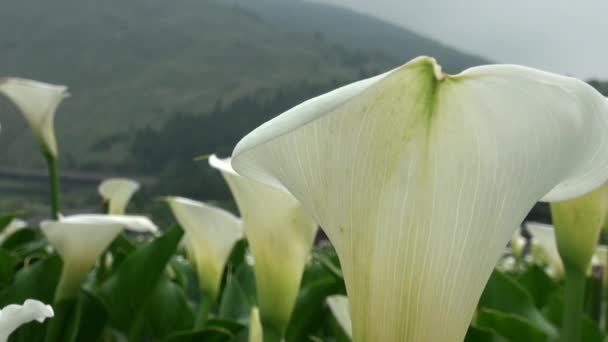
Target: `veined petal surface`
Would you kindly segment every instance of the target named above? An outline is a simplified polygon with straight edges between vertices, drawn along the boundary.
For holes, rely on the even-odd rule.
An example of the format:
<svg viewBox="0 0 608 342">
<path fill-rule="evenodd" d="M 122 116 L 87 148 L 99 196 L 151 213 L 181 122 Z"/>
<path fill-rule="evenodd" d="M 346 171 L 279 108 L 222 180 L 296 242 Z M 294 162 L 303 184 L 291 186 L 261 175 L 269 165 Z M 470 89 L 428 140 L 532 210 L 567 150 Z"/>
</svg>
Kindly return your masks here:
<svg viewBox="0 0 608 342">
<path fill-rule="evenodd" d="M 54 312 L 51 306 L 43 303 L 37 300 L 28 299 L 21 305 L 12 304 L 5 307 L 0 310 L 0 342 L 7 342 L 9 335 L 22 325 L 35 320 L 41 323 L 46 319 L 54 316 Z"/>
<path fill-rule="evenodd" d="M 228 211 L 196 201 L 180 197 L 168 197 L 167 201 L 176 219 L 185 232 L 184 242 L 197 268 L 201 289 L 215 300 L 218 294 L 223 272 L 228 258 L 236 242 L 243 238 L 243 228 L 242 221 Z"/>
<path fill-rule="evenodd" d="M 512 234 L 536 201 L 542 198 L 552 201 L 572 198 L 590 191 L 604 183 L 608 175 L 608 108 L 604 97 L 582 81 L 519 66 L 501 65 L 475 67 L 453 76 L 444 74 L 433 58 L 420 57 L 387 74 L 349 85 L 301 104 L 259 127 L 239 142 L 233 153 L 232 165 L 239 174 L 289 191 L 298 198 L 324 229 L 337 250 L 343 268 L 353 321 L 353 338 L 357 341 L 462 341 L 484 286 Z"/>
<path fill-rule="evenodd" d="M 98 191 L 101 196 L 108 204 L 108 213 L 111 214 L 122 215 L 124 214 L 129 201 L 135 192 L 139 190 L 140 186 L 138 182 L 129 179 L 121 178 L 111 178 L 103 181 L 98 187 Z"/>
<path fill-rule="evenodd" d="M 244 222 L 246 236 L 255 261 L 254 266 L 261 319 L 265 326 L 271 326 L 277 333 L 282 334 L 286 328 L 294 306 L 303 273 L 317 230 L 317 225 L 305 210 L 297 199 L 287 192 L 240 176 L 233 170 L 228 159 L 220 159 L 213 155 L 209 159 L 210 165 L 221 171 L 232 192 Z"/>
<path fill-rule="evenodd" d="M 68 96 L 67 87 L 59 85 L 55 85 L 21 78 L 0 78 L 0 92 L 7 96 L 23 114 L 41 143 L 49 153 L 56 157 L 58 152 L 54 129 L 54 118 L 56 110 L 62 100 Z"/>
</svg>

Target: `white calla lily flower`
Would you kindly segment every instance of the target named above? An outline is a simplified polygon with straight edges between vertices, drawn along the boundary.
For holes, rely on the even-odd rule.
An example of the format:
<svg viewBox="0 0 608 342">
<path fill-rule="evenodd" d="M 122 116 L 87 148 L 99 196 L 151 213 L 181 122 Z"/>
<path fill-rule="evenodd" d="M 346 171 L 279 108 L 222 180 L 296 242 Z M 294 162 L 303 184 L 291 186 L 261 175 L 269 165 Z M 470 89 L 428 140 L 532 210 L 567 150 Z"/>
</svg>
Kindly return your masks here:
<svg viewBox="0 0 608 342">
<path fill-rule="evenodd" d="M 326 301 L 333 315 L 340 326 L 348 337 L 352 338 L 352 324 L 350 315 L 349 308 L 348 298 L 343 295 L 334 295 L 326 298 Z"/>
<path fill-rule="evenodd" d="M 37 321 L 41 323 L 47 318 L 50 318 L 54 316 L 54 312 L 52 307 L 37 300 L 28 299 L 21 305 L 13 304 L 6 306 L 0 310 L 0 342 L 7 342 L 9 335 L 22 325 L 33 321 Z"/>
<path fill-rule="evenodd" d="M 11 220 L 11 221 L 0 233 L 0 244 L 10 236 L 16 232 L 22 229 L 27 227 L 27 222 L 23 220 L 18 218 L 15 218 Z"/>
<path fill-rule="evenodd" d="M 0 78 L 0 92 L 7 96 L 16 106 L 22 112 L 45 151 L 56 158 L 58 153 L 54 127 L 54 118 L 56 110 L 62 100 L 68 96 L 67 87 L 59 85 L 55 85 L 26 79 L 16 78 Z"/>
<path fill-rule="evenodd" d="M 108 214 L 122 215 L 125 213 L 127 206 L 133 194 L 139 190 L 140 186 L 138 182 L 129 179 L 121 178 L 111 178 L 103 181 L 99 186 L 98 191 L 101 196 L 108 205 Z"/>
<path fill-rule="evenodd" d="M 219 292 L 222 277 L 226 263 L 236 242 L 243 238 L 243 228 L 242 221 L 231 213 L 223 209 L 214 207 L 197 201 L 179 197 L 167 197 L 167 201 L 177 221 L 185 232 L 184 241 L 189 256 L 197 269 L 201 290 L 215 301 Z"/>
<path fill-rule="evenodd" d="M 546 272 L 554 279 L 562 279 L 564 275 L 564 266 L 557 247 L 555 231 L 553 226 L 541 223 L 527 222 L 526 227 L 531 236 L 531 252 L 535 262 L 542 264 L 547 266 Z"/>
<path fill-rule="evenodd" d="M 63 267 L 56 295 L 57 300 L 75 295 L 82 283 L 102 252 L 106 249 L 123 228 L 140 233 L 154 233 L 158 231 L 157 226 L 145 217 L 139 216 L 106 215 L 96 214 L 85 214 L 62 217 L 58 220 L 50 220 L 41 222 L 40 226 L 43 233 L 61 257 L 63 261 Z"/>
<path fill-rule="evenodd" d="M 325 231 L 337 250 L 342 265 L 349 298 L 354 341 L 462 341 L 486 282 L 515 229 L 538 200 L 556 201 L 576 197 L 602 185 L 608 176 L 608 104 L 598 92 L 582 81 L 520 66 L 500 65 L 473 67 L 457 75 L 446 75 L 432 58 L 420 57 L 390 72 L 348 85 L 305 102 L 262 125 L 240 141 L 233 152 L 232 166 L 240 174 L 288 191 L 300 200 Z"/>
<path fill-rule="evenodd" d="M 230 188 L 244 221 L 245 233 L 254 258 L 254 266 L 261 319 L 265 326 L 270 326 L 279 334 L 283 334 L 289 321 L 300 286 L 302 274 L 316 235 L 317 225 L 298 201 L 289 193 L 240 176 L 233 170 L 228 159 L 220 159 L 213 155 L 209 158 L 210 165 L 221 172 Z"/>
</svg>

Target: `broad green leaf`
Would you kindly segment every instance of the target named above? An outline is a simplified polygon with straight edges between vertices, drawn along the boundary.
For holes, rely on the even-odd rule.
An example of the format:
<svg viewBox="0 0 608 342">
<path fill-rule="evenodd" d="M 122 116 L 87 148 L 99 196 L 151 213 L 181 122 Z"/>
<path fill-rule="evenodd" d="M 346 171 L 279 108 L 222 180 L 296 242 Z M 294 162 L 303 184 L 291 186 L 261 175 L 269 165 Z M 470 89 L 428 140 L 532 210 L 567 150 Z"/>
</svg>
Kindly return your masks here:
<svg viewBox="0 0 608 342">
<path fill-rule="evenodd" d="M 551 338 L 555 338 L 558 333 L 556 327 L 551 324 L 534 305 L 533 297 L 527 292 L 525 288 L 510 277 L 500 272 L 494 272 L 484 290 L 479 302 L 479 307 L 482 308 L 492 309 L 506 313 L 516 315 L 529 321 L 547 335 Z"/>
<path fill-rule="evenodd" d="M 0 216 L 0 233 L 8 226 L 15 217 L 17 215 L 13 214 L 8 214 Z"/>
<path fill-rule="evenodd" d="M 503 337 L 498 335 L 494 332 L 485 328 L 478 327 L 471 325 L 468 330 L 464 340 L 464 342 L 511 342 Z"/>
<path fill-rule="evenodd" d="M 553 294 L 547 305 L 543 308 L 543 312 L 546 317 L 557 326 L 561 326 L 563 315 L 563 289 L 560 289 Z M 581 340 L 585 342 L 606 342 L 607 335 L 603 333 L 596 323 L 591 318 L 586 315 L 581 315 L 582 325 L 582 335 Z"/>
<path fill-rule="evenodd" d="M 161 342 L 202 342 L 200 341 L 209 342 L 227 342 L 231 341 L 236 336 L 227 329 L 217 328 L 208 328 L 200 331 L 190 332 L 182 332 L 176 333 L 165 339 Z"/>
<path fill-rule="evenodd" d="M 513 342 L 518 342 L 522 341 L 529 342 L 546 342 L 548 337 L 546 334 L 529 321 L 521 317 L 514 314 L 506 313 L 490 309 L 481 309 L 478 313 L 475 320 L 475 325 L 495 332 L 499 335 L 504 337 Z"/>
<path fill-rule="evenodd" d="M 252 307 L 257 305 L 255 277 L 252 267 L 246 263 L 242 263 L 240 267 L 233 273 L 227 275 L 226 281 L 226 285 L 223 291 L 219 309 L 219 318 L 235 320 L 242 323 L 247 323 L 249 316 Z"/>
<path fill-rule="evenodd" d="M 550 298 L 550 295 L 558 288 L 558 284 L 551 279 L 543 269 L 538 266 L 534 265 L 530 267 L 523 273 L 517 277 L 517 282 L 527 290 L 532 297 L 537 308 L 541 308 L 547 304 Z"/>
<path fill-rule="evenodd" d="M 176 331 L 185 330 L 192 328 L 194 321 L 194 313 L 182 288 L 172 281 L 165 275 L 163 275 L 155 290 L 151 294 L 147 302 L 145 312 L 147 323 L 154 339 L 159 339 L 167 337 Z"/>
<path fill-rule="evenodd" d="M 119 267 L 95 292 L 108 311 L 109 317 L 112 324 L 124 331 L 128 330 L 143 313 L 146 304 L 162 277 L 168 262 L 175 251 L 184 232 L 177 226 L 169 230 L 162 236 L 139 247 L 129 255 Z"/>
</svg>

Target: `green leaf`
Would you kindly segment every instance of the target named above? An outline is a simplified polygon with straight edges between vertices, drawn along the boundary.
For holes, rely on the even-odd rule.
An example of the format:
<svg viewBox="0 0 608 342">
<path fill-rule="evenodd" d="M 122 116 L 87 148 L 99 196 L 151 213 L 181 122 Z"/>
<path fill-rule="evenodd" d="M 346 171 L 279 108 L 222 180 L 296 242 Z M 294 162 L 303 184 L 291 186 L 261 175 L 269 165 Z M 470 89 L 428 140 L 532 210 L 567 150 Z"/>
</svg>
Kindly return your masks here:
<svg viewBox="0 0 608 342">
<path fill-rule="evenodd" d="M 4 231 L 4 230 L 12 221 L 15 217 L 17 215 L 13 214 L 8 214 L 0 216 L 0 233 Z"/>
<path fill-rule="evenodd" d="M 475 321 L 476 326 L 490 330 L 501 336 L 506 337 L 509 341 L 516 342 L 522 341 L 531 342 L 546 342 L 548 336 L 531 322 L 519 316 L 490 309 L 483 309 L 479 311 Z"/>
<path fill-rule="evenodd" d="M 155 339 L 165 338 L 175 331 L 186 330 L 191 328 L 194 323 L 194 313 L 182 288 L 172 281 L 165 275 L 164 275 L 156 288 L 149 298 L 145 311 L 148 325 L 151 329 L 152 335 Z"/>
<path fill-rule="evenodd" d="M 510 342 L 503 337 L 498 335 L 491 330 L 482 327 L 470 326 L 465 337 L 464 342 Z"/>
<path fill-rule="evenodd" d="M 207 342 L 226 342 L 231 341 L 235 336 L 230 330 L 218 327 L 210 327 L 199 331 L 185 332 L 178 332 L 163 340 L 163 342 L 198 342 L 202 341 Z"/>
<path fill-rule="evenodd" d="M 551 297 L 550 301 L 543 309 L 545 316 L 556 325 L 561 326 L 563 315 L 563 291 L 556 291 Z M 607 335 L 603 333 L 596 323 L 591 318 L 586 315 L 581 316 L 582 322 L 582 341 L 589 342 L 605 342 Z"/>
<path fill-rule="evenodd" d="M 320 329 L 323 325 L 327 323 L 328 311 L 325 302 L 326 297 L 335 294 L 345 294 L 345 286 L 343 280 L 337 276 L 323 265 L 317 262 L 313 262 L 308 265 L 303 276 L 302 286 L 298 295 L 294 311 L 292 314 L 289 325 L 286 332 L 286 341 L 304 341 L 308 339 L 308 335 Z"/>
<path fill-rule="evenodd" d="M 20 260 L 25 259 L 23 258 L 38 256 L 46 254 L 45 250 L 46 246 L 46 241 L 38 229 L 25 228 L 15 232 L 5 239 L 0 246 L 1 247 L 9 251 Z"/>
<path fill-rule="evenodd" d="M 240 267 L 233 274 L 227 273 L 226 285 L 223 291 L 219 308 L 219 317 L 237 321 L 243 323 L 247 323 L 250 313 L 251 307 L 256 306 L 257 304 L 255 277 L 252 267 L 246 263 L 242 263 Z"/>
<path fill-rule="evenodd" d="M 147 302 L 161 280 L 167 264 L 177 247 L 184 232 L 178 227 L 173 227 L 162 236 L 137 248 L 123 261 L 115 272 L 94 291 L 104 305 L 109 315 L 110 320 L 114 326 L 124 331 L 129 331 L 135 323 L 139 321 Z"/>
<path fill-rule="evenodd" d="M 488 282 L 479 302 L 479 307 L 482 308 L 492 309 L 524 318 L 538 328 L 552 339 L 556 338 L 558 334 L 558 330 L 549 322 L 535 306 L 533 298 L 527 290 L 510 277 L 502 273 L 495 271 Z"/>
<path fill-rule="evenodd" d="M 542 308 L 549 302 L 551 294 L 560 286 L 556 282 L 551 279 L 543 269 L 535 265 L 533 265 L 517 278 L 517 282 L 527 290 L 532 297 L 537 308 Z"/>
<path fill-rule="evenodd" d="M 79 293 L 79 306 L 77 310 L 79 326 L 77 335 L 73 341 L 98 341 L 104 330 L 107 320 L 107 313 L 102 303 L 91 293 L 85 289 Z"/>
<path fill-rule="evenodd" d="M 14 270 L 15 272 L 16 261 L 14 257 L 8 252 L 0 247 L 0 288 L 5 288 L 9 285 L 13 278 Z"/>
</svg>

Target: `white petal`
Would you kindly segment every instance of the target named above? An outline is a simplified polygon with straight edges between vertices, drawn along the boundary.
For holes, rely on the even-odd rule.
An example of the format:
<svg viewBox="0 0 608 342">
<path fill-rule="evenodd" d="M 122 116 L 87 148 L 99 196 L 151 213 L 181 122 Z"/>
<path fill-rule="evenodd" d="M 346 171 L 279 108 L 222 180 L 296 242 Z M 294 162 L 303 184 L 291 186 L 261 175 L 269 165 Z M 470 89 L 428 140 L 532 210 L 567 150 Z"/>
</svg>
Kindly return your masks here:
<svg viewBox="0 0 608 342">
<path fill-rule="evenodd" d="M 27 299 L 23 305 L 14 305 L 16 304 L 9 305 L 0 310 L 0 342 L 4 342 L 8 340 L 9 335 L 22 325 L 35 320 L 41 323 L 47 318 L 53 317 L 54 313 L 52 307 L 37 300 Z"/>
<path fill-rule="evenodd" d="M 129 201 L 135 192 L 139 190 L 140 186 L 138 182 L 129 179 L 117 178 L 105 180 L 100 184 L 98 190 L 103 199 L 108 202 L 109 206 L 108 213 L 113 214 L 120 215 L 124 214 Z"/>
<path fill-rule="evenodd" d="M 68 96 L 67 89 L 65 86 L 49 84 L 36 81 L 18 78 L 0 78 L 0 93 L 4 93 L 19 109 L 23 114 L 41 143 L 53 156 L 57 157 L 57 145 L 54 130 L 54 118 L 57 107 L 64 98 Z"/>
<path fill-rule="evenodd" d="M 327 297 L 326 301 L 332 313 L 344 331 L 347 335 L 352 338 L 352 324 L 350 316 L 348 300 L 347 296 L 341 295 L 335 295 Z"/>
<path fill-rule="evenodd" d="M 505 65 L 472 68 L 456 76 L 442 75 L 432 58 L 419 58 L 382 77 L 367 83 L 367 87 L 345 99 L 335 93 L 329 93 L 301 105 L 264 124 L 240 141 L 234 151 L 232 165 L 239 174 L 288 190 L 299 199 L 325 230 L 340 256 L 351 305 L 354 339 L 361 341 L 457 341 L 462 340 L 486 282 L 515 228 L 540 197 L 555 200 L 575 197 L 602 184 L 608 175 L 608 106 L 603 96 L 582 81 L 521 67 Z M 337 106 L 321 107 L 313 103 L 332 102 L 334 97 Z"/>
<path fill-rule="evenodd" d="M 184 240 L 189 253 L 197 267 L 201 289 L 215 299 L 218 293 L 225 265 L 235 243 L 243 237 L 243 230 L 242 221 L 228 211 L 185 198 L 177 197 L 168 197 L 167 200 L 178 222 L 185 232 Z"/>
<path fill-rule="evenodd" d="M 555 233 L 553 226 L 539 223 L 528 222 L 525 224 L 532 238 L 532 252 L 535 258 L 549 266 L 549 272 L 555 279 L 561 279 L 564 274 L 564 267 L 558 251 Z"/>
<path fill-rule="evenodd" d="M 158 233 L 158 227 L 148 218 L 144 216 L 130 215 L 116 215 L 94 214 L 79 214 L 61 218 L 61 222 L 72 223 L 93 224 L 95 225 L 102 224 L 116 224 L 131 231 L 143 233 Z"/>
<path fill-rule="evenodd" d="M 237 203 L 244 222 L 246 235 L 255 261 L 254 265 L 260 312 L 263 321 L 272 325 L 280 334 L 286 328 L 297 296 L 303 271 L 316 234 L 317 226 L 298 201 L 289 193 L 240 176 L 233 171 L 228 160 L 222 160 L 213 155 L 209 159 L 210 165 L 220 170 L 228 184 Z"/>
</svg>

